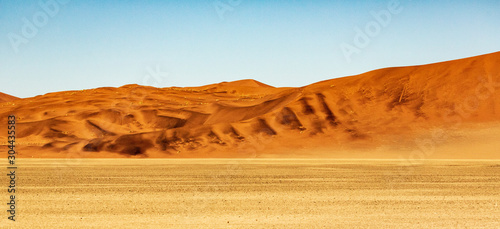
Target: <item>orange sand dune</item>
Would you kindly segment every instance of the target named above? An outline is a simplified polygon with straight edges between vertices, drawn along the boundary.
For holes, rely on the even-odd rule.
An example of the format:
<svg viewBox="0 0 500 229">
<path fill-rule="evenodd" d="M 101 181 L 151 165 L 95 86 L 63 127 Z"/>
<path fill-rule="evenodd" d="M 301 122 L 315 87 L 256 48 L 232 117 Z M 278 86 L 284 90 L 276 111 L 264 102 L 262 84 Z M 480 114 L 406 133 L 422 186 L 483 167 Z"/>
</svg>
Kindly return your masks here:
<svg viewBox="0 0 500 229">
<path fill-rule="evenodd" d="M 408 152 L 431 145 L 437 157 L 453 157 L 455 145 L 463 149 L 479 147 L 484 153 L 483 157 L 500 157 L 495 144 L 500 128 L 500 52 L 481 56 L 428 65 L 382 69 L 355 76 L 333 79 L 298 88 L 277 88 L 252 80 L 219 83 L 200 87 L 178 88 L 158 88 L 135 85 L 126 85 L 119 88 L 100 88 L 88 90 L 59 92 L 18 100 L 14 103 L 0 103 L 1 122 L 6 123 L 7 115 L 13 113 L 18 119 L 16 135 L 19 155 L 23 157 L 246 157 L 260 156 L 277 157 L 354 155 L 358 151 L 364 157 L 379 153 Z M 0 140 L 5 144 L 7 131 L 0 131 Z M 468 157 L 466 152 L 456 152 L 463 157 Z M 434 157 L 424 149 L 425 156 Z M 448 156 L 437 156 L 446 151 Z M 471 142 L 464 147 L 463 142 Z"/>
<path fill-rule="evenodd" d="M 0 92 L 0 103 L 7 102 L 11 102 L 19 99 L 19 98 L 6 94 Z"/>
</svg>

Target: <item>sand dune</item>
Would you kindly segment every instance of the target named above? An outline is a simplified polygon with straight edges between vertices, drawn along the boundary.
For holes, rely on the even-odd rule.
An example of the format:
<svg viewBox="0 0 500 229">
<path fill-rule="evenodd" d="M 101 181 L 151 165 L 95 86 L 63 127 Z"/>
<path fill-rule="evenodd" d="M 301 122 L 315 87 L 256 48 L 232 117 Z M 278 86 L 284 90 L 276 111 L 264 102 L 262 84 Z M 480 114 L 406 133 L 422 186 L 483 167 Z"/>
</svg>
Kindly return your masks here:
<svg viewBox="0 0 500 229">
<path fill-rule="evenodd" d="M 3 93 L 0 92 L 0 103 L 9 102 L 11 102 L 19 99 L 19 98 Z"/>
<path fill-rule="evenodd" d="M 158 88 L 135 85 L 127 85 L 117 88 L 110 87 L 87 90 L 59 92 L 18 100 L 14 103 L 0 103 L 0 121 L 5 123 L 7 115 L 13 113 L 18 117 L 17 138 L 20 157 L 66 157 L 71 154 L 80 157 L 227 157 L 297 156 L 302 152 L 323 152 L 311 156 L 334 156 L 347 151 L 366 150 L 379 152 L 383 149 L 390 149 L 411 151 L 418 146 L 417 139 L 430 139 L 434 147 L 444 147 L 467 140 L 472 145 L 489 138 L 488 144 L 493 143 L 500 132 L 500 52 L 481 56 L 421 66 L 390 68 L 378 70 L 359 75 L 329 80 L 298 88 L 277 88 L 252 80 L 226 82 L 199 87 L 177 88 Z M 492 157 L 500 157 L 494 145 L 489 145 L 485 153 Z M 5 145 L 6 139 L 5 131 L 1 131 L 0 139 Z M 2 94 L 0 99 L 8 98 Z"/>
</svg>

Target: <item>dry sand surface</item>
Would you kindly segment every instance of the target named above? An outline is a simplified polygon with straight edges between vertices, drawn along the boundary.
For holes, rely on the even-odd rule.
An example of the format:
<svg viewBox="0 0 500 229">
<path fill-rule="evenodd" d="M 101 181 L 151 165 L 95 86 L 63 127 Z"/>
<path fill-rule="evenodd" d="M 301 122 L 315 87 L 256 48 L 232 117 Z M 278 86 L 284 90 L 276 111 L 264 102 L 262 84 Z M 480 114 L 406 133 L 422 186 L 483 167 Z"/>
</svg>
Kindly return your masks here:
<svg viewBox="0 0 500 229">
<path fill-rule="evenodd" d="M 0 92 L 0 103 L 5 102 L 11 102 L 19 99 L 19 98 L 3 93 Z"/>
<path fill-rule="evenodd" d="M 278 159 L 18 159 L 18 218 L 15 223 L 7 222 L 6 217 L 1 218 L 1 228 L 336 228 L 500 228 L 500 160 L 419 160 L 410 165 L 403 161 L 389 160 Z M 6 177 L 1 175 L 1 183 L 7 183 Z"/>
</svg>

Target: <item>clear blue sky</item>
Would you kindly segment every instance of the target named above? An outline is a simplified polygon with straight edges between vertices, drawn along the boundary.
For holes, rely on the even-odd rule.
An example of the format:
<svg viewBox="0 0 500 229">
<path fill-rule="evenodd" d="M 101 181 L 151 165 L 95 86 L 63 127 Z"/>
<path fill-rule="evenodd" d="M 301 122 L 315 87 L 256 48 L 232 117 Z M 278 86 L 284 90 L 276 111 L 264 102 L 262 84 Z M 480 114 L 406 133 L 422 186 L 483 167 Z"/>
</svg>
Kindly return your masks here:
<svg viewBox="0 0 500 229">
<path fill-rule="evenodd" d="M 20 1 L 0 0 L 0 92 L 20 97 L 29 97 L 56 91 L 86 89 L 107 86 L 120 86 L 133 83 L 166 87 L 171 86 L 196 86 L 219 82 L 251 78 L 275 86 L 302 86 L 326 79 L 357 74 L 384 67 L 415 65 L 455 59 L 500 51 L 500 1 L 473 1 L 451 0 L 418 1 L 400 0 L 398 7 L 388 6 L 392 0 L 376 1 L 283 1 L 276 0 L 260 1 L 241 0 L 199 1 L 116 1 L 106 0 L 70 1 L 66 0 L 62 3 L 55 0 Z M 378 22 L 371 12 L 389 12 L 391 18 L 384 17 Z M 358 51 L 347 56 L 341 47 L 355 47 Z M 357 29 L 368 37 L 369 41 L 361 39 Z M 40 6 L 40 2 L 49 4 L 45 7 Z M 358 37 L 358 47 L 354 41 Z"/>
</svg>

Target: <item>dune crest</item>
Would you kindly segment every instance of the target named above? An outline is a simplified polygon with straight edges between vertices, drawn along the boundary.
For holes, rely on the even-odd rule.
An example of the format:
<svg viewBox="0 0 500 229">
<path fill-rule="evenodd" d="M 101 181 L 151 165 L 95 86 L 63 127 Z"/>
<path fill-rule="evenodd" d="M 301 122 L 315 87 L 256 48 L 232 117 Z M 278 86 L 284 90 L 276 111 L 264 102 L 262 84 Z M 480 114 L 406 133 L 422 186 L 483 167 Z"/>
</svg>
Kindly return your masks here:
<svg viewBox="0 0 500 229">
<path fill-rule="evenodd" d="M 0 92 L 0 103 L 9 102 L 10 102 L 20 99 L 17 97 L 13 96 L 3 93 Z"/>
<path fill-rule="evenodd" d="M 459 132 L 468 128 L 480 128 L 497 125 L 500 120 L 500 52 L 475 57 L 427 65 L 381 69 L 359 75 L 328 80 L 298 88 L 277 88 L 252 80 L 226 82 L 198 87 L 186 87 L 158 88 L 135 85 L 127 85 L 117 88 L 99 88 L 88 90 L 59 92 L 18 100 L 12 104 L 5 103 L 10 97 L 0 93 L 0 111 L 2 122 L 6 122 L 6 115 L 13 113 L 18 117 L 17 136 L 21 157 L 65 157 L 70 154 L 85 157 L 241 157 L 269 155 L 287 156 L 299 151 L 320 149 L 324 150 L 374 149 L 397 143 L 400 147 L 420 136 L 429 136 L 432 130 L 449 128 Z M 0 135 L 1 142 L 7 142 L 4 130 Z"/>
</svg>

